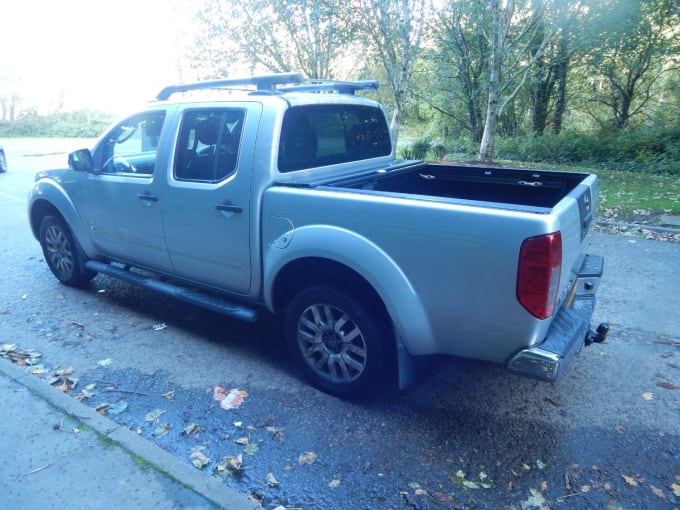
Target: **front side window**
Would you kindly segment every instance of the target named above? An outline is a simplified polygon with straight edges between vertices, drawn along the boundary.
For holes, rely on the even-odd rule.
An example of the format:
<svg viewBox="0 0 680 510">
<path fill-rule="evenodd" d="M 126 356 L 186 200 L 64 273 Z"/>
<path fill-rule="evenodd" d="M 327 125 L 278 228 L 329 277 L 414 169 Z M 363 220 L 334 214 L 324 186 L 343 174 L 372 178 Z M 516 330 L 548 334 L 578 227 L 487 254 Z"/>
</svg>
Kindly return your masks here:
<svg viewBox="0 0 680 510">
<path fill-rule="evenodd" d="M 379 108 L 362 105 L 309 105 L 289 108 L 284 117 L 279 145 L 278 167 L 281 173 L 333 164 L 391 155 L 391 141 L 385 117 Z"/>
<path fill-rule="evenodd" d="M 240 109 L 219 109 L 209 110 L 204 109 L 185 112 L 182 120 L 175 159 L 174 174 L 175 179 L 182 181 L 217 182 L 224 179 L 236 170 L 241 134 L 245 117 L 245 111 Z"/>
<path fill-rule="evenodd" d="M 153 173 L 160 136 L 166 114 L 162 110 L 139 114 L 125 120 L 114 127 L 105 138 L 101 148 L 100 160 L 102 173 L 120 173 L 149 175 Z"/>
</svg>

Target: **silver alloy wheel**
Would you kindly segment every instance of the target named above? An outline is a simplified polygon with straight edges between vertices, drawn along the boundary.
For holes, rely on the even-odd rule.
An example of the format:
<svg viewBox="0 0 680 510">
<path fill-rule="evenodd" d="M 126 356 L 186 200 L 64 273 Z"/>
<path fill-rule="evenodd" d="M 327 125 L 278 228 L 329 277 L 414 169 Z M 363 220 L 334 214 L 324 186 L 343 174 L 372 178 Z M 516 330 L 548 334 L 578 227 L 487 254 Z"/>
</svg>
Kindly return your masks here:
<svg viewBox="0 0 680 510">
<path fill-rule="evenodd" d="M 319 303 L 307 307 L 299 318 L 297 335 L 301 353 L 304 360 L 317 374 L 334 382 L 344 383 L 353 381 L 360 377 L 366 368 L 367 362 L 367 346 L 363 335 L 357 324 L 342 310 L 329 304 Z"/>
<path fill-rule="evenodd" d="M 52 224 L 45 230 L 45 245 L 47 253 L 53 267 L 63 275 L 67 277 L 73 273 L 75 263 L 71 244 L 64 230 L 57 225 Z"/>
</svg>

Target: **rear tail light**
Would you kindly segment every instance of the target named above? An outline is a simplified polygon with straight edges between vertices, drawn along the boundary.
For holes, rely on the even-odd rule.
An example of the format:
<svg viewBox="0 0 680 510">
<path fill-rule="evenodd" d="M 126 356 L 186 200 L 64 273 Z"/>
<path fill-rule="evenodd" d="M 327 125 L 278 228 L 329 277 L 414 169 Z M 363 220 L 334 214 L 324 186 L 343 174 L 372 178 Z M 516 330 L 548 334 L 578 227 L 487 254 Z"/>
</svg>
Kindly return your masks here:
<svg viewBox="0 0 680 510">
<path fill-rule="evenodd" d="M 517 297 L 520 303 L 534 316 L 540 319 L 546 319 L 553 314 L 559 287 L 562 259 L 562 242 L 560 231 L 550 234 L 524 239 L 520 251 L 517 286 Z"/>
</svg>

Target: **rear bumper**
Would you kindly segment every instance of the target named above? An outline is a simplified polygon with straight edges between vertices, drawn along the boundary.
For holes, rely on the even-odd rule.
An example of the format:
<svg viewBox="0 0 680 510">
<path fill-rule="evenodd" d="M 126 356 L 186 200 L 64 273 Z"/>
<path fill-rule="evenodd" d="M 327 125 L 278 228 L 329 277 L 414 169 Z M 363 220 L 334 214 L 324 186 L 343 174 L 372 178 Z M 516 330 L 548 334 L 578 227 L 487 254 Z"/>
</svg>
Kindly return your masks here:
<svg viewBox="0 0 680 510">
<path fill-rule="evenodd" d="M 600 256 L 586 255 L 568 296 L 555 316 L 545 340 L 539 345 L 524 349 L 514 354 L 506 364 L 507 369 L 516 374 L 548 382 L 555 382 L 560 378 L 565 368 L 573 358 L 583 347 L 590 332 L 590 323 L 596 301 L 595 296 L 603 271 L 604 260 Z"/>
</svg>

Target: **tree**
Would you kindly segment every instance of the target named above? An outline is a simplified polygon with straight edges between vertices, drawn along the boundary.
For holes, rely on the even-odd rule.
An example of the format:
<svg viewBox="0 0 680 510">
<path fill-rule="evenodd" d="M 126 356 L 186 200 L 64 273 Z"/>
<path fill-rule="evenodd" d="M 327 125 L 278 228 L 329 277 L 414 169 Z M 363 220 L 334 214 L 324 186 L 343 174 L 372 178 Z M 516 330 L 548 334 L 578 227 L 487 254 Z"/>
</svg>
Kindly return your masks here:
<svg viewBox="0 0 680 510">
<path fill-rule="evenodd" d="M 381 64 L 394 95 L 394 104 L 391 123 L 391 132 L 396 147 L 399 130 L 399 119 L 404 110 L 410 94 L 415 64 L 422 50 L 421 45 L 424 34 L 428 12 L 426 0 L 358 0 L 352 11 L 351 18 L 356 22 L 377 61 Z"/>
<path fill-rule="evenodd" d="M 562 8 L 556 13 L 547 5 L 546 15 L 537 21 L 537 28 L 533 35 L 533 40 L 529 51 L 535 62 L 527 84 L 532 107 L 531 124 L 532 133 L 536 136 L 542 135 L 549 124 L 550 113 L 553 113 L 552 120 L 553 132 L 558 135 L 561 130 L 563 119 L 566 108 L 567 94 L 567 79 L 570 62 L 576 50 L 576 46 L 573 42 L 573 29 L 581 12 L 577 2 L 572 2 L 572 8 L 567 8 L 568 0 L 561 0 Z M 559 23 L 559 30 L 554 38 L 545 45 L 542 54 L 537 53 L 550 28 L 551 23 Z M 560 12 L 567 12 L 563 19 L 553 20 Z M 553 18 L 551 22 L 548 17 Z"/>
<path fill-rule="evenodd" d="M 659 94 L 659 87 L 665 75 L 678 69 L 678 65 L 668 58 L 673 52 L 674 41 L 678 36 L 677 30 L 678 16 L 673 10 L 673 4 L 665 0 L 617 0 L 602 3 L 598 1 L 592 5 L 593 21 L 592 28 L 598 35 L 597 43 L 585 58 L 593 77 L 591 102 L 604 107 L 607 112 L 605 119 L 595 109 L 590 109 L 590 114 L 603 127 L 612 127 L 617 130 L 625 128 L 634 117 L 644 116 L 648 106 Z"/>
<path fill-rule="evenodd" d="M 427 93 L 421 96 L 438 112 L 452 119 L 469 133 L 472 141 L 480 144 L 483 132 L 483 106 L 482 102 L 486 67 L 488 61 L 489 45 L 484 35 L 484 4 L 480 2 L 465 2 L 453 1 L 441 12 L 437 18 L 434 30 L 437 46 L 429 60 L 436 62 L 431 81 L 426 84 Z"/>
<path fill-rule="evenodd" d="M 490 31 L 486 36 L 490 47 L 488 67 L 489 82 L 485 125 L 479 152 L 479 160 L 488 161 L 493 158 L 494 142 L 500 116 L 523 87 L 532 68 L 543 54 L 547 44 L 555 38 L 558 28 L 557 21 L 561 15 L 560 10 L 556 9 L 555 21 L 546 23 L 547 27 L 541 22 L 544 18 L 545 6 L 550 0 L 532 5 L 517 6 L 516 0 L 489 0 L 488 10 L 491 18 Z M 540 30 L 545 30 L 545 35 L 539 36 Z"/>
<path fill-rule="evenodd" d="M 237 64 L 247 67 L 250 72 L 259 71 L 277 72 L 302 71 L 310 78 L 321 79 L 333 78 L 336 74 L 341 60 L 346 58 L 344 49 L 352 34 L 352 27 L 348 22 L 348 18 L 341 12 L 340 3 L 332 0 L 250 0 L 246 2 L 239 0 L 208 0 L 197 18 L 200 29 L 196 31 L 194 63 L 204 77 L 223 77 L 230 74 L 230 68 Z"/>
</svg>

